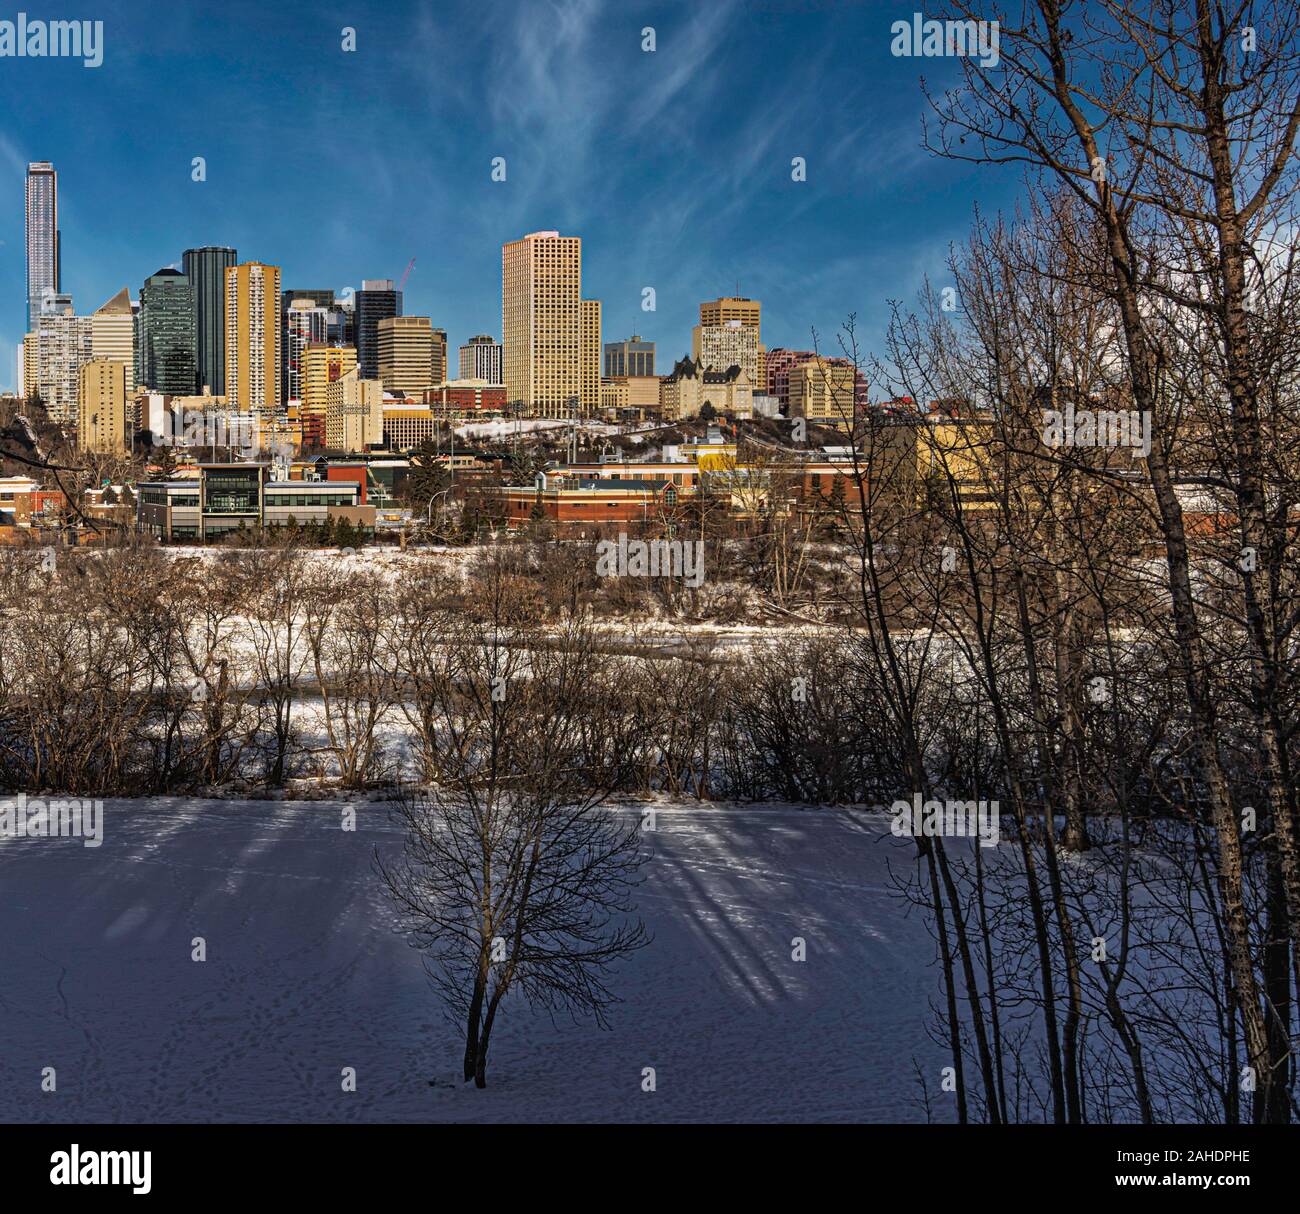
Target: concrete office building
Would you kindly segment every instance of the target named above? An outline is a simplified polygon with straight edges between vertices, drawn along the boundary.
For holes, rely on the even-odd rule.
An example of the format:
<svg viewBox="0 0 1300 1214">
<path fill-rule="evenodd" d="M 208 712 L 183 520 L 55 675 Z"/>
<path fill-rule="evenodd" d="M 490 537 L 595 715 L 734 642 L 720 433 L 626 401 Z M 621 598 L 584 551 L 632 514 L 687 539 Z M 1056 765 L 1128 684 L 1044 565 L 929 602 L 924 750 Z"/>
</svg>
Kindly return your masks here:
<svg viewBox="0 0 1300 1214">
<path fill-rule="evenodd" d="M 305 448 L 321 448 L 327 444 L 327 413 L 328 391 L 331 384 L 357 367 L 357 351 L 351 347 L 311 345 L 304 350 L 301 361 L 302 394 L 300 408 L 302 443 Z"/>
<path fill-rule="evenodd" d="M 485 381 L 490 384 L 502 384 L 502 346 L 489 335 L 477 335 L 459 347 L 459 378 Z"/>
<path fill-rule="evenodd" d="M 79 415 L 79 378 L 81 367 L 93 358 L 93 323 L 91 317 L 77 317 L 70 306 L 60 313 L 38 315 L 36 330 L 24 341 L 25 357 L 34 359 L 26 395 L 38 394 L 43 401 L 52 421 L 67 428 L 76 426 Z"/>
<path fill-rule="evenodd" d="M 692 359 L 708 368 L 718 371 L 726 371 L 732 366 L 740 366 L 751 384 L 766 385 L 765 352 L 758 339 L 758 329 L 744 324 L 738 319 L 732 318 L 719 325 L 700 325 L 693 329 Z"/>
<path fill-rule="evenodd" d="M 331 382 L 326 387 L 326 445 L 332 450 L 363 454 L 369 447 L 381 445 L 383 440 L 384 385 L 380 381 L 361 379 L 358 367 L 354 366 Z"/>
<path fill-rule="evenodd" d="M 752 385 L 760 389 L 767 383 L 766 351 L 761 338 L 761 301 L 737 296 L 702 302 L 699 307 L 700 321 L 693 334 L 693 357 L 718 370 L 726 370 L 729 364 L 723 365 L 710 361 L 710 356 L 716 359 L 727 358 L 738 340 L 731 334 L 705 333 L 709 330 L 731 329 L 736 325 L 753 333 L 754 353 L 749 353 L 747 341 L 738 346 L 746 361 L 733 363 L 743 367 Z"/>
</svg>

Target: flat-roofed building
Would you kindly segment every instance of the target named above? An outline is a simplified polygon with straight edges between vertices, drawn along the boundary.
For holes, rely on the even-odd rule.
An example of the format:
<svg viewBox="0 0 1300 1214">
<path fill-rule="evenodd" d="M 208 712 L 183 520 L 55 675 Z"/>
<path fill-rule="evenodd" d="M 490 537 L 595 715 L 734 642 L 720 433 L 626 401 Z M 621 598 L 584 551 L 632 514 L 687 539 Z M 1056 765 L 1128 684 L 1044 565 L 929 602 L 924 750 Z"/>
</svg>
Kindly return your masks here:
<svg viewBox="0 0 1300 1214">
<path fill-rule="evenodd" d="M 304 448 L 325 447 L 327 439 L 326 414 L 329 385 L 359 366 L 357 351 L 351 347 L 314 344 L 308 346 L 302 353 L 302 397 L 299 412 Z"/>
<path fill-rule="evenodd" d="M 34 351 L 35 374 L 31 392 L 40 396 L 52 421 L 69 428 L 77 424 L 79 413 L 79 376 L 81 367 L 93 357 L 93 318 L 76 316 L 70 306 L 61 312 L 39 315 L 36 332 L 29 336 L 24 346 L 25 358 Z"/>
<path fill-rule="evenodd" d="M 443 383 L 420 394 L 422 401 L 432 409 L 437 416 L 444 418 L 471 417 L 505 413 L 507 404 L 505 386 L 478 379 L 459 379 Z"/>
<path fill-rule="evenodd" d="M 856 372 L 852 365 L 814 358 L 792 367 L 789 373 L 788 402 L 789 416 L 822 425 L 851 429 L 861 412 L 856 400 Z"/>
<path fill-rule="evenodd" d="M 489 335 L 477 335 L 459 347 L 459 378 L 463 380 L 481 380 L 494 385 L 502 384 L 502 346 Z"/>
<path fill-rule="evenodd" d="M 384 391 L 381 381 L 361 379 L 359 367 L 354 367 L 328 384 L 326 390 L 325 427 L 325 445 L 333 451 L 364 452 L 368 447 L 382 444 Z"/>
<path fill-rule="evenodd" d="M 83 365 L 79 373 L 78 447 L 83 450 L 103 453 L 126 454 L 130 451 L 134 428 L 133 421 L 128 414 L 127 380 L 127 364 L 121 360 L 96 358 Z"/>
<path fill-rule="evenodd" d="M 607 379 L 655 376 L 655 342 L 643 340 L 639 335 L 634 335 L 620 342 L 607 342 L 604 346 L 604 374 Z"/>
<path fill-rule="evenodd" d="M 658 522 L 677 505 L 680 490 L 669 482 L 658 480 L 592 478 L 587 480 L 541 473 L 533 486 L 486 487 L 485 491 L 511 529 L 529 527 L 539 513 L 563 534 L 586 534 L 615 530 L 639 523 L 647 526 Z"/>
<path fill-rule="evenodd" d="M 226 395 L 242 411 L 275 414 L 282 400 L 283 339 L 281 309 L 281 271 L 279 267 L 258 262 L 246 262 L 225 270 L 225 329 Z"/>
<path fill-rule="evenodd" d="M 386 391 L 403 394 L 430 387 L 446 376 L 440 375 L 435 379 L 435 333 L 428 317 L 414 316 L 398 316 L 381 319 L 377 326 L 378 356 L 378 376 Z M 445 334 L 443 334 L 442 354 L 445 366 Z"/>
<path fill-rule="evenodd" d="M 374 508 L 364 503 L 364 482 L 350 479 L 276 479 L 269 462 L 201 464 L 197 478 L 141 483 L 137 490 L 137 529 L 164 541 L 212 542 L 227 538 L 234 532 L 288 525 L 291 521 L 300 526 L 343 519 L 366 530 L 374 527 Z"/>
<path fill-rule="evenodd" d="M 502 246 L 502 319 L 504 378 L 510 402 L 518 402 L 530 417 L 568 418 L 575 411 L 593 413 L 600 407 L 600 303 L 581 298 L 581 238 L 560 236 L 559 231 L 539 231 Z"/>
<path fill-rule="evenodd" d="M 740 366 L 751 385 L 766 383 L 765 352 L 758 339 L 758 328 L 745 326 L 740 320 L 732 319 L 723 324 L 696 326 L 693 331 L 693 359 L 706 369 L 723 373 L 733 366 Z"/>
</svg>

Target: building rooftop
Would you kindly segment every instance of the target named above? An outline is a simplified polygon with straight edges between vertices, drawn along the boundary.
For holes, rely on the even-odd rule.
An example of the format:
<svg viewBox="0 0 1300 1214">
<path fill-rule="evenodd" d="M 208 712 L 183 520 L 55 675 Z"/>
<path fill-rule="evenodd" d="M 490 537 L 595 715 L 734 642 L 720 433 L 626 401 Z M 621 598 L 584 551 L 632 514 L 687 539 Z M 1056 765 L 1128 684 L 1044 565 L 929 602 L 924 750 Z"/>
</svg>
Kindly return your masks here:
<svg viewBox="0 0 1300 1214">
<path fill-rule="evenodd" d="M 576 487 L 581 490 L 603 491 L 620 490 L 649 490 L 656 491 L 670 482 L 660 479 L 615 479 L 597 478 L 595 479 L 578 479 Z"/>
</svg>

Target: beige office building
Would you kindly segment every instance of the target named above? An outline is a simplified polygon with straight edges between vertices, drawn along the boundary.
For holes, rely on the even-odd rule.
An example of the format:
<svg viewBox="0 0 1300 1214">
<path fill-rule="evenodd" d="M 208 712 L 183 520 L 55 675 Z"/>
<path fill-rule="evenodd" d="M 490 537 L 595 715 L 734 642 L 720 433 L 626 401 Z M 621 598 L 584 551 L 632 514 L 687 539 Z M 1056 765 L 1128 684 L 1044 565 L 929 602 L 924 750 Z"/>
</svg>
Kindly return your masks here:
<svg viewBox="0 0 1300 1214">
<path fill-rule="evenodd" d="M 133 427 L 128 417 L 127 364 L 117 359 L 93 358 L 79 369 L 79 387 L 78 447 L 83 450 L 108 453 L 126 454 L 130 448 Z"/>
<path fill-rule="evenodd" d="M 281 401 L 282 351 L 281 313 L 281 273 L 279 267 L 256 262 L 249 262 L 227 268 L 225 272 L 225 321 L 226 395 L 233 406 L 241 411 L 270 415 L 276 412 Z"/>
<path fill-rule="evenodd" d="M 581 238 L 560 236 L 557 231 L 540 231 L 504 245 L 502 258 L 503 376 L 509 402 L 520 402 L 527 416 L 569 417 L 576 399 L 583 413 L 596 413 L 600 403 L 600 303 L 581 299 Z"/>
<path fill-rule="evenodd" d="M 92 358 L 122 362 L 126 368 L 126 392 L 130 397 L 135 391 L 134 365 L 135 361 L 135 322 L 128 289 L 124 288 L 91 315 L 92 343 Z"/>
<path fill-rule="evenodd" d="M 845 429 L 852 429 L 855 416 L 855 396 L 857 372 L 853 366 L 813 358 L 800 364 L 790 370 L 789 383 L 789 414 L 791 418 L 799 417 L 824 425 L 833 425 Z"/>
<path fill-rule="evenodd" d="M 657 376 L 615 376 L 602 378 L 601 403 L 602 411 L 607 412 L 612 408 L 637 410 L 644 415 L 657 413 L 660 407 L 661 379 Z"/>
<path fill-rule="evenodd" d="M 436 420 L 434 410 L 429 406 L 390 401 L 383 406 L 381 438 L 385 449 L 392 452 L 411 451 L 434 437 Z"/>
<path fill-rule="evenodd" d="M 382 442 L 384 387 L 381 380 L 361 380 L 359 368 L 355 366 L 328 384 L 325 391 L 325 424 L 326 442 L 329 449 L 353 453 L 363 453 L 368 447 Z"/>
<path fill-rule="evenodd" d="M 757 339 L 761 342 L 761 302 L 743 297 L 723 297 L 716 300 L 700 303 L 700 325 L 705 326 L 720 326 L 732 321 L 738 321 L 745 327 L 754 329 Z"/>
<path fill-rule="evenodd" d="M 398 394 L 418 391 L 439 382 L 434 373 L 434 334 L 429 317 L 400 316 L 380 319 L 377 326 L 379 378 L 387 391 Z M 445 371 L 445 343 L 443 349 L 443 363 Z"/>
</svg>

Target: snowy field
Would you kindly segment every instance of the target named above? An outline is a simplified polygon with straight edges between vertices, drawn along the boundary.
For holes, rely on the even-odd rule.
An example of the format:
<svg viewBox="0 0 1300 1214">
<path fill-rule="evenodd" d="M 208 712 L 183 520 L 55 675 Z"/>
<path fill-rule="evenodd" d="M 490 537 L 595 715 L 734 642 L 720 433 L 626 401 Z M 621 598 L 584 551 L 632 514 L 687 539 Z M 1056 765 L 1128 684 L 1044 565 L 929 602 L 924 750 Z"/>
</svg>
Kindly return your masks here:
<svg viewBox="0 0 1300 1214">
<path fill-rule="evenodd" d="M 395 849 L 399 838 L 382 807 L 360 806 L 356 833 L 339 830 L 339 804 L 168 800 L 106 802 L 104 844 L 95 850 L 74 839 L 0 841 L 0 1001 L 5 1025 L 0 1060 L 0 1119 L 7 1121 L 921 1121 L 913 1059 L 933 1078 L 946 1061 L 922 1028 L 937 979 L 930 936 L 892 891 L 886 864 L 911 865 L 912 845 L 890 836 L 884 815 L 783 807 L 660 807 L 638 909 L 655 939 L 621 969 L 613 984 L 623 997 L 609 1031 L 533 1013 L 519 998 L 507 1004 L 493 1039 L 486 1091 L 459 1083 L 460 1042 L 441 1016 L 417 954 L 397 936 L 372 866 L 373 851 Z M 42 1067 L 57 1068 L 57 1092 L 41 1092 Z M 341 1091 L 343 1067 L 356 1067 L 357 1092 Z M 191 961 L 191 940 L 205 937 L 208 960 Z M 643 1067 L 656 1068 L 657 1091 L 641 1091 Z M 807 940 L 807 960 L 791 960 L 794 937 Z"/>
</svg>

